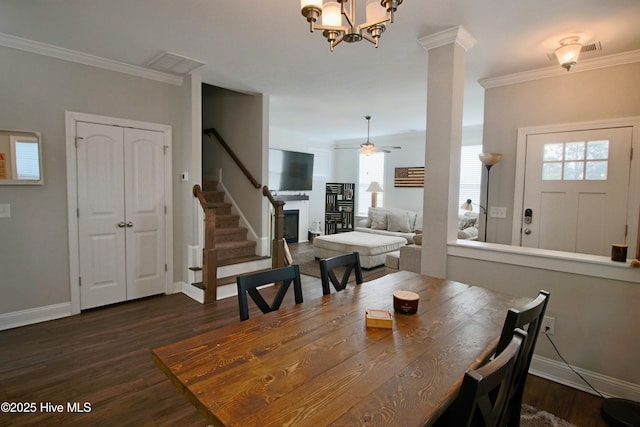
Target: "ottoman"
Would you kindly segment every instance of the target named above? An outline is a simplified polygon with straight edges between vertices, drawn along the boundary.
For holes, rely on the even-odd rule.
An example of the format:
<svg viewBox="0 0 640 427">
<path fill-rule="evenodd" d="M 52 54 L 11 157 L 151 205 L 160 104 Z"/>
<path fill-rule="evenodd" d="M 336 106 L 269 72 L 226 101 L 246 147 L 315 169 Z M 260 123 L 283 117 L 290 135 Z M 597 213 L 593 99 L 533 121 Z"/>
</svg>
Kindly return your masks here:
<svg viewBox="0 0 640 427">
<path fill-rule="evenodd" d="M 354 252 L 358 251 L 362 268 L 372 268 L 384 264 L 386 256 L 389 252 L 397 251 L 401 247 L 407 244 L 407 240 L 403 237 L 376 235 L 376 234 L 357 232 L 348 232 L 316 237 L 313 241 L 313 252 L 315 258 L 327 258 L 343 254 Z"/>
</svg>

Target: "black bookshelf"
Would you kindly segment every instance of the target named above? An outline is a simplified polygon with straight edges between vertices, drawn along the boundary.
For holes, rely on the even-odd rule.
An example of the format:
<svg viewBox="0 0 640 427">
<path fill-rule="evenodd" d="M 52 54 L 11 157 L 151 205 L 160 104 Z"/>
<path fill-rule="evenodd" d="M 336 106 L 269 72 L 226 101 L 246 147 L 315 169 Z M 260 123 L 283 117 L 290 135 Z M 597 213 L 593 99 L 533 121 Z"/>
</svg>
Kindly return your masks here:
<svg viewBox="0 0 640 427">
<path fill-rule="evenodd" d="M 351 183 L 327 183 L 325 195 L 325 234 L 327 235 L 350 231 L 354 231 L 355 207 L 355 184 Z"/>
</svg>

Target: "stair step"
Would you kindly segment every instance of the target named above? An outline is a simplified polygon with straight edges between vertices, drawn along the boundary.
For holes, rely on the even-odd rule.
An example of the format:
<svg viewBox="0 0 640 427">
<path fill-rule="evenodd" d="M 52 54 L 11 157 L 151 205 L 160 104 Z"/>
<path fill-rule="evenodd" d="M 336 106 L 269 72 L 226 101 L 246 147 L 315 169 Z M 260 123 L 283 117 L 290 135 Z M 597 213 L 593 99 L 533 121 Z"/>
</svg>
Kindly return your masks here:
<svg viewBox="0 0 640 427">
<path fill-rule="evenodd" d="M 216 239 L 217 244 L 225 242 L 235 241 L 246 240 L 247 234 L 247 229 L 242 227 L 227 227 L 225 228 L 217 228 L 215 233 Z"/>
<path fill-rule="evenodd" d="M 241 241 L 223 242 L 216 244 L 216 246 L 218 257 L 218 261 L 241 257 L 250 256 L 255 254 L 256 241 L 245 240 Z"/>
<path fill-rule="evenodd" d="M 224 202 L 224 199 L 225 193 L 223 192 L 211 190 L 205 190 L 207 191 L 203 191 L 203 195 L 208 202 Z"/>
<path fill-rule="evenodd" d="M 260 272 L 269 270 L 271 269 L 258 269 L 260 270 L 250 271 L 235 275 L 225 277 L 217 279 L 217 286 L 221 286 L 238 283 L 237 282 L 237 277 Z"/>
<path fill-rule="evenodd" d="M 228 259 L 218 261 L 218 266 L 224 266 L 243 263 L 246 262 L 257 261 L 270 258 L 270 257 L 254 255 L 248 255 L 250 256 L 246 256 Z"/>
<path fill-rule="evenodd" d="M 218 182 L 217 180 L 209 179 L 204 178 L 202 182 L 202 187 L 203 191 L 217 191 Z"/>
<path fill-rule="evenodd" d="M 208 202 L 206 206 L 206 207 L 210 209 L 214 209 L 216 213 L 216 215 L 230 215 L 231 213 L 231 204 L 222 202 Z"/>
<path fill-rule="evenodd" d="M 195 282 L 197 283 L 192 283 L 191 285 L 200 289 L 205 290 L 205 286 L 203 282 Z"/>
<path fill-rule="evenodd" d="M 224 215 L 216 215 L 216 227 L 224 228 L 229 227 L 238 227 L 239 219 L 239 215 L 226 214 Z"/>
</svg>

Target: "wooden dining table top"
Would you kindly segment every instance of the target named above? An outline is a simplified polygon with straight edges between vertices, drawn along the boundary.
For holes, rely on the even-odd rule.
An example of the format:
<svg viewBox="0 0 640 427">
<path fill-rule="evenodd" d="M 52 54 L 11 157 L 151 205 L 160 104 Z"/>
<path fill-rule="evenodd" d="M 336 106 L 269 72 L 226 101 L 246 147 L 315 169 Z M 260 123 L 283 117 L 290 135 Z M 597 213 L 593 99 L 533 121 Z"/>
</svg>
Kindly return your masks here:
<svg viewBox="0 0 640 427">
<path fill-rule="evenodd" d="M 170 380 L 213 425 L 236 426 L 430 426 L 446 409 L 456 396 L 466 370 L 482 365 L 495 349 L 508 308 L 521 306 L 533 299 L 513 296 L 466 284 L 400 271 L 344 290 L 260 315 L 153 350 L 153 359 Z M 417 314 L 402 314 L 393 312 L 393 293 L 398 290 L 412 291 L 420 296 Z M 369 309 L 390 310 L 393 320 L 392 330 L 365 327 L 365 312 Z"/>
</svg>

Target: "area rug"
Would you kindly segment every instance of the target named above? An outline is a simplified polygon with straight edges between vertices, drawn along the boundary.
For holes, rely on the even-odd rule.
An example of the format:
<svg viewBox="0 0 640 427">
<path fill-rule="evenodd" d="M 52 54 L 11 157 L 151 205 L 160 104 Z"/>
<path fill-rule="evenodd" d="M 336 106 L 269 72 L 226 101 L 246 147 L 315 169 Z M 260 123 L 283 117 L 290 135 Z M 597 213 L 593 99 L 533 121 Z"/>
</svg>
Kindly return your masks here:
<svg viewBox="0 0 640 427">
<path fill-rule="evenodd" d="M 520 427 L 578 427 L 548 412 L 538 410 L 534 407 L 523 403 L 521 411 L 521 420 Z"/>
</svg>

